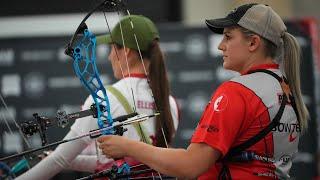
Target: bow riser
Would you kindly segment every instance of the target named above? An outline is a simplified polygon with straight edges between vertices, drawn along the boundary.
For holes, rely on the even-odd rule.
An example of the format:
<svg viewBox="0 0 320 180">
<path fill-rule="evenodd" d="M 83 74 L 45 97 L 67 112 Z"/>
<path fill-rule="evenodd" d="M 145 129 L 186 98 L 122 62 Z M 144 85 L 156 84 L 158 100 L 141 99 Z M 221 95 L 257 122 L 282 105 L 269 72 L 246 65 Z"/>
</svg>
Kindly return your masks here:
<svg viewBox="0 0 320 180">
<path fill-rule="evenodd" d="M 106 127 L 112 125 L 113 123 L 112 117 L 110 111 L 110 105 L 108 97 L 105 89 L 99 77 L 99 73 L 96 64 L 96 58 L 95 54 L 96 46 L 96 39 L 94 35 L 90 31 L 86 29 L 84 32 L 84 36 L 74 49 L 73 57 L 74 59 L 73 67 L 75 72 L 79 78 L 81 82 L 86 88 L 90 93 L 95 103 L 97 108 L 97 112 L 98 126 L 100 128 Z M 103 134 L 114 134 L 114 131 L 107 131 Z M 99 108 L 102 104 L 105 108 L 105 111 L 103 111 Z M 102 96 L 98 95 L 99 91 Z M 84 63 L 84 67 L 80 67 Z"/>
</svg>

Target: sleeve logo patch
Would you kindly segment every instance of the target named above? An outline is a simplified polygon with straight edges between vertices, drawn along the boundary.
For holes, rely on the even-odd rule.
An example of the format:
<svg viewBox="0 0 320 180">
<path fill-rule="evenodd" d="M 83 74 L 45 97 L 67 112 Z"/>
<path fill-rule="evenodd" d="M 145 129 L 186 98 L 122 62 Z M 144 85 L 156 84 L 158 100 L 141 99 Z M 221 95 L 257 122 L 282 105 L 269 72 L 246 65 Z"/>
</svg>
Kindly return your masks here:
<svg viewBox="0 0 320 180">
<path fill-rule="evenodd" d="M 210 133 L 219 132 L 219 128 L 215 127 L 214 125 L 210 125 L 204 124 L 205 125 L 201 125 L 200 128 L 202 129 L 206 129 L 206 131 Z"/>
<path fill-rule="evenodd" d="M 224 95 L 221 95 L 217 98 L 216 99 L 213 104 L 213 107 L 214 111 L 219 112 L 225 110 L 228 104 L 228 97 L 227 99 L 226 95 L 222 94 Z"/>
</svg>

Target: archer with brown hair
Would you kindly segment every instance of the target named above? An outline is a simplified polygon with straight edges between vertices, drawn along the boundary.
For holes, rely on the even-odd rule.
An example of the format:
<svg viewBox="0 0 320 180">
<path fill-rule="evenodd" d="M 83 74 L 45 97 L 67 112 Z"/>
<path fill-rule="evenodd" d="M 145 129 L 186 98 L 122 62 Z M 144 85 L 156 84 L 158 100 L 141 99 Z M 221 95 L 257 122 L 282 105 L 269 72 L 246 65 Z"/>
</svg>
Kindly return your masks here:
<svg viewBox="0 0 320 180">
<path fill-rule="evenodd" d="M 107 94 L 109 99 L 112 117 L 114 118 L 134 112 L 145 114 L 154 114 L 157 110 L 161 113 L 157 118 L 127 126 L 128 131 L 124 132 L 123 136 L 136 141 L 142 141 L 145 143 L 161 147 L 166 147 L 171 143 L 178 125 L 178 107 L 174 98 L 170 95 L 168 78 L 163 55 L 159 45 L 159 33 L 154 23 L 146 17 L 139 15 L 130 15 L 122 18 L 113 29 L 111 34 L 101 36 L 97 38 L 98 43 L 105 43 L 110 45 L 111 50 L 109 56 L 115 78 L 119 80 L 111 86 L 107 87 Z M 81 171 L 92 172 L 104 170 L 111 167 L 114 163 L 113 158 L 106 158 L 96 147 L 95 140 L 87 137 L 78 140 L 59 145 L 51 154 L 30 170 L 17 179 L 49 179 L 59 172 L 64 169 L 71 169 Z M 73 137 L 88 133 L 90 130 L 98 129 L 97 120 L 91 117 L 77 119 L 64 139 L 69 139 Z M 82 107 L 83 110 L 89 109 L 94 102 L 93 98 L 89 96 Z M 134 165 L 140 163 L 131 158 L 125 158 L 129 165 Z M 134 25 L 134 28 L 131 27 L 131 21 Z"/>
</svg>

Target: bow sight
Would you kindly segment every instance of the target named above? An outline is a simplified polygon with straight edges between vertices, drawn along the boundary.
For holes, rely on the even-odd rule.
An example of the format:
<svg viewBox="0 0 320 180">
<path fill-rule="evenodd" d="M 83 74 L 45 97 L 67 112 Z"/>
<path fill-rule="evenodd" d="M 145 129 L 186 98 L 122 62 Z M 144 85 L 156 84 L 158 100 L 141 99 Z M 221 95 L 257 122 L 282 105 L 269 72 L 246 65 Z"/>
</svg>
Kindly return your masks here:
<svg viewBox="0 0 320 180">
<path fill-rule="evenodd" d="M 39 132 L 40 137 L 42 142 L 42 146 L 46 144 L 47 143 L 45 131 L 52 123 L 51 124 L 51 120 L 45 117 L 41 117 L 37 114 L 39 113 L 34 113 L 33 116 L 35 120 L 33 121 L 27 121 L 21 124 L 20 125 L 22 132 L 29 137 L 38 132 Z"/>
<path fill-rule="evenodd" d="M 69 121 L 72 120 L 76 120 L 76 119 L 92 115 L 95 119 L 97 116 L 97 109 L 95 105 L 96 104 L 92 104 L 89 110 L 82 111 L 70 114 L 67 114 L 66 111 L 58 111 L 55 118 L 51 119 L 43 116 L 39 116 L 37 112 L 33 114 L 34 120 L 27 121 L 23 123 L 20 124 L 22 132 L 27 136 L 29 137 L 33 135 L 34 134 L 39 133 L 42 143 L 43 147 L 46 143 L 47 145 L 47 140 L 45 132 L 52 124 L 57 123 L 58 126 L 63 128 L 68 125 Z M 105 107 L 102 105 L 100 105 L 100 110 L 105 111 Z"/>
<path fill-rule="evenodd" d="M 108 131 L 112 129 L 116 129 L 114 133 L 115 134 L 118 132 L 122 133 L 126 131 L 126 129 L 122 126 L 125 126 L 134 123 L 140 122 L 156 116 L 160 114 L 158 113 L 150 115 L 139 115 L 136 113 L 130 113 L 132 114 L 125 115 L 114 119 L 115 122 L 119 122 L 117 124 L 99 129 L 93 130 L 86 134 L 81 135 L 68 139 L 66 139 L 49 144 L 46 145 L 39 148 L 35 149 L 28 150 L 21 153 L 1 158 L 0 157 L 0 162 L 3 161 L 8 161 L 8 160 L 23 156 L 27 154 L 28 154 L 56 146 L 60 144 L 69 142 L 85 137 L 89 136 L 90 138 L 94 138 L 98 137 L 102 135 L 104 131 Z M 118 129 L 122 130 L 121 131 L 117 130 Z"/>
</svg>

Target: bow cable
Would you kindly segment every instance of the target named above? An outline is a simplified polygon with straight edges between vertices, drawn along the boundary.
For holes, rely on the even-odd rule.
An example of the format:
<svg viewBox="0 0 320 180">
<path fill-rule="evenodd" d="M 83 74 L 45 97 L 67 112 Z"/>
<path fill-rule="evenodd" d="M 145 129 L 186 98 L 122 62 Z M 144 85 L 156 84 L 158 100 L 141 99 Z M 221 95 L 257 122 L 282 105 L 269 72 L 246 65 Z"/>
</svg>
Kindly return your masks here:
<svg viewBox="0 0 320 180">
<path fill-rule="evenodd" d="M 14 117 L 12 113 L 10 113 L 10 111 L 5 101 L 3 96 L 2 95 L 0 91 L 0 97 L 1 101 L 5 108 L 11 118 L 11 119 L 14 123 L 20 134 L 23 140 L 29 149 L 30 148 L 32 147 L 22 132 L 21 128 L 20 127 Z M 11 128 L 8 121 L 3 114 L 2 112 L 1 114 L 2 118 L 5 122 L 6 126 L 7 126 L 11 135 L 14 136 L 13 130 Z M 23 151 L 18 149 L 18 144 L 16 144 L 15 148 L 18 153 L 20 153 Z M 24 156 L 23 155 L 23 159 L 17 163 L 24 162 L 22 161 L 27 162 L 27 158 Z M 29 163 L 24 163 L 27 167 L 29 171 L 31 167 L 30 167 Z"/>
</svg>

